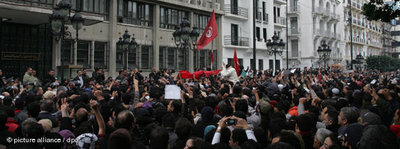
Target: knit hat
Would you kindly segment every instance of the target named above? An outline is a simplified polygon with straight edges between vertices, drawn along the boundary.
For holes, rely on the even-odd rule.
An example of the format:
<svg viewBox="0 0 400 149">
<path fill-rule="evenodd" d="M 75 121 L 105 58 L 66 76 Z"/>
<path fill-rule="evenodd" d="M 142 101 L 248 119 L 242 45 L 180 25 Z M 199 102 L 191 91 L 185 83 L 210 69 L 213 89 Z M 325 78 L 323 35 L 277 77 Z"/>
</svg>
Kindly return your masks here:
<svg viewBox="0 0 400 149">
<path fill-rule="evenodd" d="M 65 139 L 71 138 L 75 138 L 75 135 L 69 130 L 63 130 L 58 133 Z"/>
<path fill-rule="evenodd" d="M 344 133 L 346 143 L 347 142 L 353 147 L 351 148 L 356 148 L 356 147 L 362 136 L 362 133 L 364 128 L 365 127 L 358 123 L 355 123 L 348 125 Z"/>
<path fill-rule="evenodd" d="M 339 94 L 340 93 L 339 89 L 335 88 L 333 88 L 332 91 L 333 94 Z"/>
<path fill-rule="evenodd" d="M 355 90 L 354 91 L 352 95 L 354 99 L 355 98 L 359 96 L 357 95 L 360 95 L 361 91 L 357 89 Z"/>
<path fill-rule="evenodd" d="M 56 93 L 52 91 L 46 91 L 43 95 L 43 99 L 54 99 L 56 97 Z"/>
<path fill-rule="evenodd" d="M 284 85 L 282 84 L 278 84 L 279 91 L 283 91 L 282 90 L 284 87 Z"/>
<path fill-rule="evenodd" d="M 278 102 L 274 100 L 270 100 L 269 103 L 272 109 L 273 108 L 275 107 L 275 106 Z"/>
<path fill-rule="evenodd" d="M 97 136 L 95 134 L 91 133 L 86 133 L 79 135 L 76 139 L 76 144 L 78 148 L 79 149 L 94 149 L 96 147 L 96 143 L 98 140 Z"/>
<path fill-rule="evenodd" d="M 378 115 L 374 113 L 369 111 L 370 110 L 364 110 L 366 111 L 361 111 L 360 118 L 361 116 L 362 122 L 366 125 L 377 125 L 382 123 L 381 120 L 381 119 Z"/>
<path fill-rule="evenodd" d="M 259 104 L 260 108 L 260 112 L 263 114 L 267 114 L 269 110 L 270 111 L 271 110 L 271 106 L 270 103 L 269 103 L 265 101 L 261 100 Z"/>
<path fill-rule="evenodd" d="M 203 139 L 205 139 L 206 135 L 212 130 L 216 128 L 214 125 L 207 125 L 209 126 L 205 127 L 204 132 Z"/>
<path fill-rule="evenodd" d="M 76 148 L 76 146 L 73 141 L 70 140 L 75 138 L 75 135 L 69 130 L 63 130 L 58 133 L 62 136 L 63 140 L 65 140 L 64 143 L 64 149 L 69 149 Z"/>
</svg>

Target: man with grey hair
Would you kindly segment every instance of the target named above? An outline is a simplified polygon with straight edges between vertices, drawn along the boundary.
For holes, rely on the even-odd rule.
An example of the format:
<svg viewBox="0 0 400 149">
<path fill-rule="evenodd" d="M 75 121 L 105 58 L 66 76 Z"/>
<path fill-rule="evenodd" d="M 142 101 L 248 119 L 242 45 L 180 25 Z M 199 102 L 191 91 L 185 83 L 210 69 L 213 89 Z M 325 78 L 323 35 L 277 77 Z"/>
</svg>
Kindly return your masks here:
<svg viewBox="0 0 400 149">
<path fill-rule="evenodd" d="M 359 114 L 359 110 L 355 107 L 342 107 L 338 116 L 338 123 L 340 126 L 340 128 L 338 130 L 339 137 L 342 137 L 347 126 L 353 123 L 357 123 L 358 121 Z"/>
<path fill-rule="evenodd" d="M 319 148 L 323 145 L 324 141 L 326 138 L 327 137 L 332 134 L 333 134 L 333 132 L 325 128 L 319 128 L 314 136 L 314 142 L 313 147 L 315 148 Z"/>
<path fill-rule="evenodd" d="M 53 112 L 55 108 L 54 103 L 52 100 L 47 99 L 43 99 L 40 104 L 40 110 L 41 110 L 38 116 L 38 120 L 43 119 L 48 119 L 52 121 L 52 125 L 53 127 L 57 127 L 57 125 L 56 118 L 52 115 L 52 111 Z"/>
</svg>

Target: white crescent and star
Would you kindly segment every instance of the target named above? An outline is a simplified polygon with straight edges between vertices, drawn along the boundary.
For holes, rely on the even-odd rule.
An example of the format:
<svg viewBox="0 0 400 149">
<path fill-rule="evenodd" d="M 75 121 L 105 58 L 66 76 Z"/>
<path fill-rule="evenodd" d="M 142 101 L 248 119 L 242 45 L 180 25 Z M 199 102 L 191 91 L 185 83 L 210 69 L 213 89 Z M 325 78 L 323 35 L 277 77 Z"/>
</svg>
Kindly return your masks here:
<svg viewBox="0 0 400 149">
<path fill-rule="evenodd" d="M 213 28 L 210 26 L 207 31 L 206 34 L 207 39 L 208 38 L 212 36 Z"/>
</svg>

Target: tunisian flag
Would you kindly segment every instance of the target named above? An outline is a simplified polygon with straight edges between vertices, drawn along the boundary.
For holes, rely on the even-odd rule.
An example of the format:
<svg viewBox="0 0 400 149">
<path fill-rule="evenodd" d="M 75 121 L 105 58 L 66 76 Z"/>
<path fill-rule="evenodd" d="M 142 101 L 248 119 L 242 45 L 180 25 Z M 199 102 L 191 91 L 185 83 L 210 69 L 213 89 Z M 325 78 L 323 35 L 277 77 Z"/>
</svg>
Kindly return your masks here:
<svg viewBox="0 0 400 149">
<path fill-rule="evenodd" d="M 236 48 L 233 50 L 235 50 L 234 53 L 234 57 L 232 67 L 235 68 L 236 71 L 238 76 L 240 75 L 240 69 L 239 65 L 240 67 L 239 62 L 237 55 Z"/>
<path fill-rule="evenodd" d="M 216 23 L 215 14 L 214 10 L 213 10 L 212 14 L 208 23 L 202 35 L 202 36 L 196 44 L 197 45 L 197 49 L 198 51 L 209 44 L 216 36 L 218 36 L 217 24 Z"/>
</svg>

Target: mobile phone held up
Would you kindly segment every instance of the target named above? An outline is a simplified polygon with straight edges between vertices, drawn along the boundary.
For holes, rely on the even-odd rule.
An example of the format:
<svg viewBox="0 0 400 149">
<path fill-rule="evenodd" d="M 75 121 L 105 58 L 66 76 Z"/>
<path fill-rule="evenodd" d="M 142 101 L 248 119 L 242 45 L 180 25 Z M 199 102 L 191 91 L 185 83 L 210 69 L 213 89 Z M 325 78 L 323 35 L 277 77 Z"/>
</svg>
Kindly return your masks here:
<svg viewBox="0 0 400 149">
<path fill-rule="evenodd" d="M 235 119 L 228 119 L 226 123 L 228 126 L 236 125 L 237 124 L 237 120 Z"/>
</svg>

